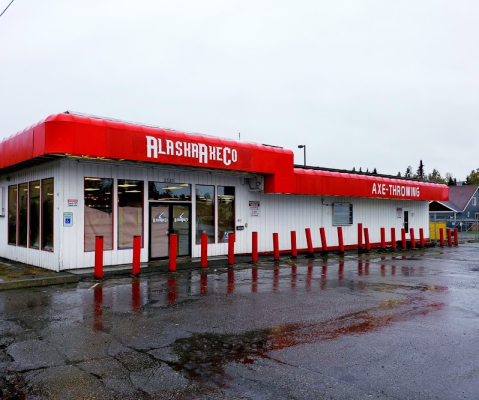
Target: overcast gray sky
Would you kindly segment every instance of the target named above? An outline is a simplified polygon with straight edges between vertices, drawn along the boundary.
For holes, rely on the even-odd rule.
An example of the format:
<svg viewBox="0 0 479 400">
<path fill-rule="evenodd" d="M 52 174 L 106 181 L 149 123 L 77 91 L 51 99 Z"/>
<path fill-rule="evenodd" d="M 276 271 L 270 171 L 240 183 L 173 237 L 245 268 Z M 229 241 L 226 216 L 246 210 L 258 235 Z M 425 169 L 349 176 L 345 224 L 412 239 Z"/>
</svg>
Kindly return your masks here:
<svg viewBox="0 0 479 400">
<path fill-rule="evenodd" d="M 435 167 L 443 174 L 450 171 L 459 181 L 479 165 L 479 50 L 479 2 L 475 0 L 298 0 L 294 1 L 272 0 L 134 0 L 16 0 L 0 19 L 0 140 L 52 114 L 69 110 L 235 139 L 241 134 L 241 140 L 277 145 L 294 150 L 296 163 L 303 164 L 303 154 L 297 145 L 307 144 L 307 164 L 342 169 L 377 168 L 378 172 L 395 175 L 411 164 L 415 171 L 422 158 L 427 174 Z M 1 12 L 12 0 L 0 0 Z"/>
</svg>

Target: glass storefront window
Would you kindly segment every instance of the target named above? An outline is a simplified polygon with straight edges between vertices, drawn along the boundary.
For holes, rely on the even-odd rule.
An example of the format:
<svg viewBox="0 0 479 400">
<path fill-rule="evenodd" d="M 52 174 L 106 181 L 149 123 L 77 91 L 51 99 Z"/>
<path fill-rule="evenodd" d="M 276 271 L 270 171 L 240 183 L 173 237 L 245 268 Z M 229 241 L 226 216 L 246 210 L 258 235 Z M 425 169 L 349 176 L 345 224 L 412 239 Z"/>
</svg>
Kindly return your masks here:
<svg viewBox="0 0 479 400">
<path fill-rule="evenodd" d="M 22 184 L 18 185 L 18 192 L 19 190 L 18 199 L 18 245 L 25 247 L 27 246 L 28 218 L 28 186 L 27 182 Z"/>
<path fill-rule="evenodd" d="M 191 185 L 189 184 L 165 183 L 155 182 L 149 182 L 149 199 L 152 200 L 175 201 L 191 201 Z"/>
<path fill-rule="evenodd" d="M 17 234 L 16 228 L 17 226 L 17 185 L 12 185 L 14 186 L 9 186 L 8 191 L 8 244 L 16 245 L 17 241 L 16 242 Z"/>
<path fill-rule="evenodd" d="M 85 251 L 95 251 L 95 236 L 103 236 L 104 240 L 104 250 L 113 250 L 113 195 L 112 191 L 113 187 L 113 180 L 102 178 L 85 178 L 84 183 L 84 200 L 85 204 L 84 211 L 84 238 L 85 236 L 84 247 Z"/>
<path fill-rule="evenodd" d="M 41 226 L 42 238 L 42 249 L 50 251 L 53 251 L 53 237 L 54 231 L 53 227 L 54 213 L 54 179 L 52 178 L 42 180 L 41 190 L 42 206 L 42 214 L 41 218 L 42 222 Z"/>
<path fill-rule="evenodd" d="M 35 181 L 29 183 L 29 247 L 37 249 L 39 248 L 40 236 L 40 181 Z"/>
<path fill-rule="evenodd" d="M 215 229 L 214 224 L 215 218 L 214 210 L 215 206 L 214 202 L 215 198 L 215 193 L 214 186 L 204 185 L 196 185 L 196 244 L 201 243 L 201 235 L 205 232 L 208 236 L 208 243 L 215 243 Z"/>
<path fill-rule="evenodd" d="M 118 249 L 133 248 L 133 236 L 142 236 L 142 242 L 143 240 L 143 187 L 144 189 L 143 181 L 128 180 L 119 179 L 118 182 Z"/>
<path fill-rule="evenodd" d="M 228 242 L 228 235 L 235 232 L 235 187 L 228 187 L 218 186 L 217 191 L 218 189 L 217 199 L 218 197 L 218 242 Z"/>
</svg>

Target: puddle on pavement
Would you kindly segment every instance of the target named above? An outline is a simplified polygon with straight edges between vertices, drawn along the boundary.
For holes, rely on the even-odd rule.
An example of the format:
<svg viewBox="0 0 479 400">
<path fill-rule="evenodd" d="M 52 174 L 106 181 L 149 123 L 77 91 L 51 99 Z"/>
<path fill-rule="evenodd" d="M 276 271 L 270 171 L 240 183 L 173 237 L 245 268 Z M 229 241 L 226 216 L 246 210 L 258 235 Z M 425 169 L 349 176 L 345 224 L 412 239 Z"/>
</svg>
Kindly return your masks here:
<svg viewBox="0 0 479 400">
<path fill-rule="evenodd" d="M 171 347 L 178 358 L 171 366 L 177 370 L 183 372 L 189 379 L 194 380 L 213 383 L 221 387 L 227 385 L 229 378 L 225 372 L 224 366 L 232 362 L 250 364 L 261 358 L 270 358 L 271 351 L 289 348 L 299 345 L 308 344 L 326 340 L 333 340 L 342 336 L 366 334 L 386 327 L 392 324 L 428 314 L 443 307 L 444 303 L 432 302 L 426 298 L 425 292 L 447 291 L 447 288 L 439 286 L 421 286 L 415 287 L 396 285 L 377 285 L 369 285 L 369 289 L 385 292 L 393 292 L 405 295 L 404 299 L 386 300 L 376 307 L 363 311 L 316 323 L 298 324 L 288 324 L 266 329 L 253 330 L 238 334 L 197 333 L 187 338 L 181 338 L 175 341 Z"/>
</svg>

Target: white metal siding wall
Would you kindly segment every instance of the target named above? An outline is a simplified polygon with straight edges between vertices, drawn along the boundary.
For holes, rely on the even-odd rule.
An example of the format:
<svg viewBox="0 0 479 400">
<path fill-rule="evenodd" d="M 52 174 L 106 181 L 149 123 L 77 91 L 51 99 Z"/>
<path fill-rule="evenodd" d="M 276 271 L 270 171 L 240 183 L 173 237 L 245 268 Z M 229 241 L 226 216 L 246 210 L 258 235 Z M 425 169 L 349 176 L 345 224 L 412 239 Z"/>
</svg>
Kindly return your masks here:
<svg viewBox="0 0 479 400">
<path fill-rule="evenodd" d="M 259 251 L 273 251 L 272 233 L 278 232 L 281 251 L 290 249 L 290 230 L 297 230 L 297 248 L 307 248 L 304 228 L 310 228 L 314 247 L 321 247 L 319 228 L 325 227 L 328 246 L 338 246 L 337 228 L 332 225 L 332 202 L 353 203 L 353 225 L 343 227 L 345 245 L 357 245 L 357 223 L 362 222 L 363 226 L 369 228 L 371 242 L 380 242 L 380 227 L 386 228 L 386 240 L 390 241 L 390 227 L 396 227 L 396 237 L 399 241 L 403 220 L 396 217 L 396 207 L 410 210 L 410 227 L 416 229 L 416 236 L 419 237 L 419 228 L 424 228 L 425 236 L 429 236 L 428 201 L 410 201 L 294 195 L 272 195 L 251 191 L 243 176 L 209 171 L 190 170 L 158 165 L 151 166 L 63 159 L 9 175 L 11 179 L 8 183 L 3 176 L 0 185 L 5 188 L 7 198 L 8 185 L 53 177 L 55 181 L 54 253 L 7 245 L 8 216 L 0 217 L 0 256 L 54 270 L 90 267 L 94 266 L 94 252 L 84 252 L 84 177 L 110 178 L 114 180 L 113 190 L 114 210 L 113 250 L 104 252 L 104 265 L 114 265 L 132 263 L 132 249 L 117 250 L 118 233 L 117 228 L 117 179 L 143 180 L 145 191 L 143 210 L 144 214 L 144 246 L 141 251 L 141 262 L 148 262 L 149 220 L 148 181 L 162 182 L 170 178 L 176 183 L 191 183 L 193 200 L 191 204 L 192 231 L 191 236 L 193 257 L 200 257 L 200 246 L 195 243 L 195 185 L 235 186 L 235 226 L 245 226 L 244 230 L 236 232 L 235 253 L 251 253 L 251 233 L 256 230 L 259 234 Z M 208 252 L 210 256 L 227 254 L 227 242 L 208 245 Z M 260 201 L 260 217 L 250 216 L 249 201 Z M 63 227 L 63 212 L 73 212 L 73 227 Z M 68 199 L 78 199 L 78 207 L 68 207 Z M 219 204 L 215 201 L 216 210 Z"/>
<path fill-rule="evenodd" d="M 52 270 L 59 271 L 59 257 L 60 239 L 58 234 L 60 231 L 60 220 L 58 212 L 61 199 L 61 181 L 59 178 L 59 173 L 60 161 L 56 161 L 2 176 L 0 182 L 0 186 L 4 187 L 5 195 L 5 206 L 6 208 L 5 217 L 0 217 L 0 256 L 13 260 Z M 8 186 L 45 179 L 54 177 L 54 187 L 55 191 L 54 198 L 54 251 L 52 252 L 39 250 L 16 246 L 8 245 Z M 6 180 L 9 176 L 9 181 Z"/>
<path fill-rule="evenodd" d="M 324 196 L 268 195 L 250 193 L 247 200 L 259 200 L 260 204 L 260 217 L 247 217 L 248 229 L 237 235 L 237 239 L 243 238 L 249 243 L 238 243 L 235 249 L 239 252 L 251 252 L 251 232 L 255 231 L 259 232 L 259 251 L 272 251 L 272 234 L 276 231 L 279 235 L 279 244 L 280 250 L 291 249 L 290 230 L 297 230 L 297 248 L 307 248 L 305 228 L 310 228 L 314 247 L 322 247 L 319 231 L 319 227 L 324 227 L 328 246 L 338 246 L 337 226 L 333 226 L 332 203 L 353 203 L 353 225 L 343 226 L 344 245 L 357 245 L 357 224 L 362 223 L 364 228 L 368 228 L 371 244 L 380 242 L 380 228 L 384 227 L 386 231 L 386 241 L 390 241 L 390 228 L 394 227 L 396 231 L 396 240 L 399 240 L 403 221 L 402 217 L 397 219 L 396 208 L 410 209 L 409 227 L 415 229 L 415 237 L 419 239 L 419 228 L 423 228 L 425 237 L 429 237 L 428 201 L 408 201 Z M 248 208 L 248 201 L 243 205 Z"/>
<path fill-rule="evenodd" d="M 200 257 L 200 246 L 195 244 L 195 218 L 194 185 L 199 184 L 203 185 L 232 186 L 236 187 L 236 219 L 242 219 L 245 209 L 237 206 L 242 201 L 241 177 L 237 175 L 216 173 L 209 171 L 186 170 L 167 166 L 136 166 L 125 164 L 102 163 L 70 160 L 63 160 L 62 171 L 63 180 L 67 183 L 64 187 L 62 211 L 73 212 L 74 227 L 62 229 L 62 241 L 64 245 L 61 257 L 61 269 L 66 269 L 90 267 L 94 265 L 94 252 L 84 252 L 84 177 L 110 178 L 114 180 L 114 189 L 112 193 L 114 200 L 114 215 L 113 250 L 104 252 L 104 265 L 111 265 L 132 263 L 132 249 L 117 250 L 118 235 L 117 228 L 117 189 L 118 179 L 137 180 L 144 180 L 144 202 L 143 206 L 144 220 L 143 232 L 144 236 L 144 246 L 141 250 L 141 262 L 148 262 L 149 228 L 149 216 L 148 181 L 164 182 L 168 178 L 177 183 L 192 183 L 192 191 L 193 201 L 191 205 L 192 231 L 191 235 L 192 245 L 192 257 Z M 219 255 L 227 253 L 227 243 L 209 244 L 208 249 L 209 255 Z M 78 207 L 67 207 L 67 199 L 78 199 Z M 217 208 L 217 200 L 214 204 Z"/>
</svg>

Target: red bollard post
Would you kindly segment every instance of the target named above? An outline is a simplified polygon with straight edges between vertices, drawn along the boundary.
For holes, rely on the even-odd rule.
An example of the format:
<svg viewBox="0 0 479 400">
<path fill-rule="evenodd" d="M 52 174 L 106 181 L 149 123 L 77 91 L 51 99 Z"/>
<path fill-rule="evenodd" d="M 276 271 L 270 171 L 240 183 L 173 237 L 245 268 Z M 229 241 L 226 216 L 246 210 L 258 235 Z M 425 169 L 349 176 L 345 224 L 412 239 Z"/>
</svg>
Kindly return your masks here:
<svg viewBox="0 0 479 400">
<path fill-rule="evenodd" d="M 103 258 L 104 244 L 104 240 L 103 236 L 96 236 L 95 241 L 95 257 L 94 278 L 97 279 L 103 279 Z"/>
<path fill-rule="evenodd" d="M 358 253 L 360 253 L 361 252 L 363 247 L 362 242 L 362 232 L 363 228 L 362 227 L 362 223 L 358 223 Z"/>
<path fill-rule="evenodd" d="M 207 266 L 207 252 L 208 236 L 206 233 L 202 233 L 201 238 L 201 258 L 200 267 L 202 268 L 206 268 Z"/>
<path fill-rule="evenodd" d="M 396 241 L 395 232 L 395 228 L 391 228 L 391 243 L 392 249 L 396 249 Z"/>
<path fill-rule="evenodd" d="M 458 230 L 456 227 L 454 230 L 454 245 L 457 246 L 458 246 Z"/>
<path fill-rule="evenodd" d="M 228 264 L 230 265 L 234 265 L 234 249 L 235 235 L 234 233 L 230 233 L 228 237 Z"/>
<path fill-rule="evenodd" d="M 174 272 L 176 271 L 177 263 L 177 235 L 175 234 L 170 234 L 169 237 L 169 270 L 170 272 Z"/>
<path fill-rule="evenodd" d="M 369 233 L 369 228 L 364 228 L 364 235 L 366 250 L 369 251 L 371 250 L 371 245 Z"/>
<path fill-rule="evenodd" d="M 257 263 L 258 261 L 258 232 L 252 232 L 252 262 Z"/>
<path fill-rule="evenodd" d="M 448 246 L 452 246 L 452 240 L 451 229 L 448 228 L 447 230 L 447 234 Z"/>
<path fill-rule="evenodd" d="M 402 228 L 401 231 L 401 236 L 402 248 L 405 249 L 407 248 L 406 239 L 406 233 L 404 228 Z"/>
<path fill-rule="evenodd" d="M 328 250 L 326 238 L 325 232 L 324 228 L 320 228 L 320 233 L 322 248 L 322 252 L 327 254 Z"/>
<path fill-rule="evenodd" d="M 383 228 L 380 228 L 381 240 L 381 249 L 385 250 L 386 246 L 385 239 L 385 228 L 381 227 Z"/>
<path fill-rule="evenodd" d="M 440 246 L 444 246 L 444 229 L 442 228 L 440 228 Z"/>
<path fill-rule="evenodd" d="M 277 261 L 279 260 L 279 242 L 278 233 L 273 233 L 273 240 L 274 256 L 274 260 Z"/>
<path fill-rule="evenodd" d="M 297 256 L 297 252 L 296 235 L 296 231 L 291 231 L 291 252 L 292 258 L 296 258 Z"/>
<path fill-rule="evenodd" d="M 305 231 L 307 242 L 309 256 L 314 256 L 314 252 L 312 242 L 311 233 L 310 228 L 306 228 Z"/>
<path fill-rule="evenodd" d="M 411 246 L 413 248 L 417 247 L 416 246 L 415 243 L 414 230 L 412 227 L 410 230 Z"/>
<path fill-rule="evenodd" d="M 419 229 L 420 237 L 420 246 L 423 247 L 425 246 L 424 236 L 424 232 L 423 228 L 421 228 Z"/>
<path fill-rule="evenodd" d="M 338 236 L 339 246 L 339 250 L 342 255 L 344 252 L 344 245 L 343 236 L 342 227 L 337 227 Z"/>
<path fill-rule="evenodd" d="M 134 236 L 133 239 L 133 256 L 132 271 L 132 275 L 136 277 L 140 276 L 140 265 L 141 243 L 141 236 Z"/>
</svg>

